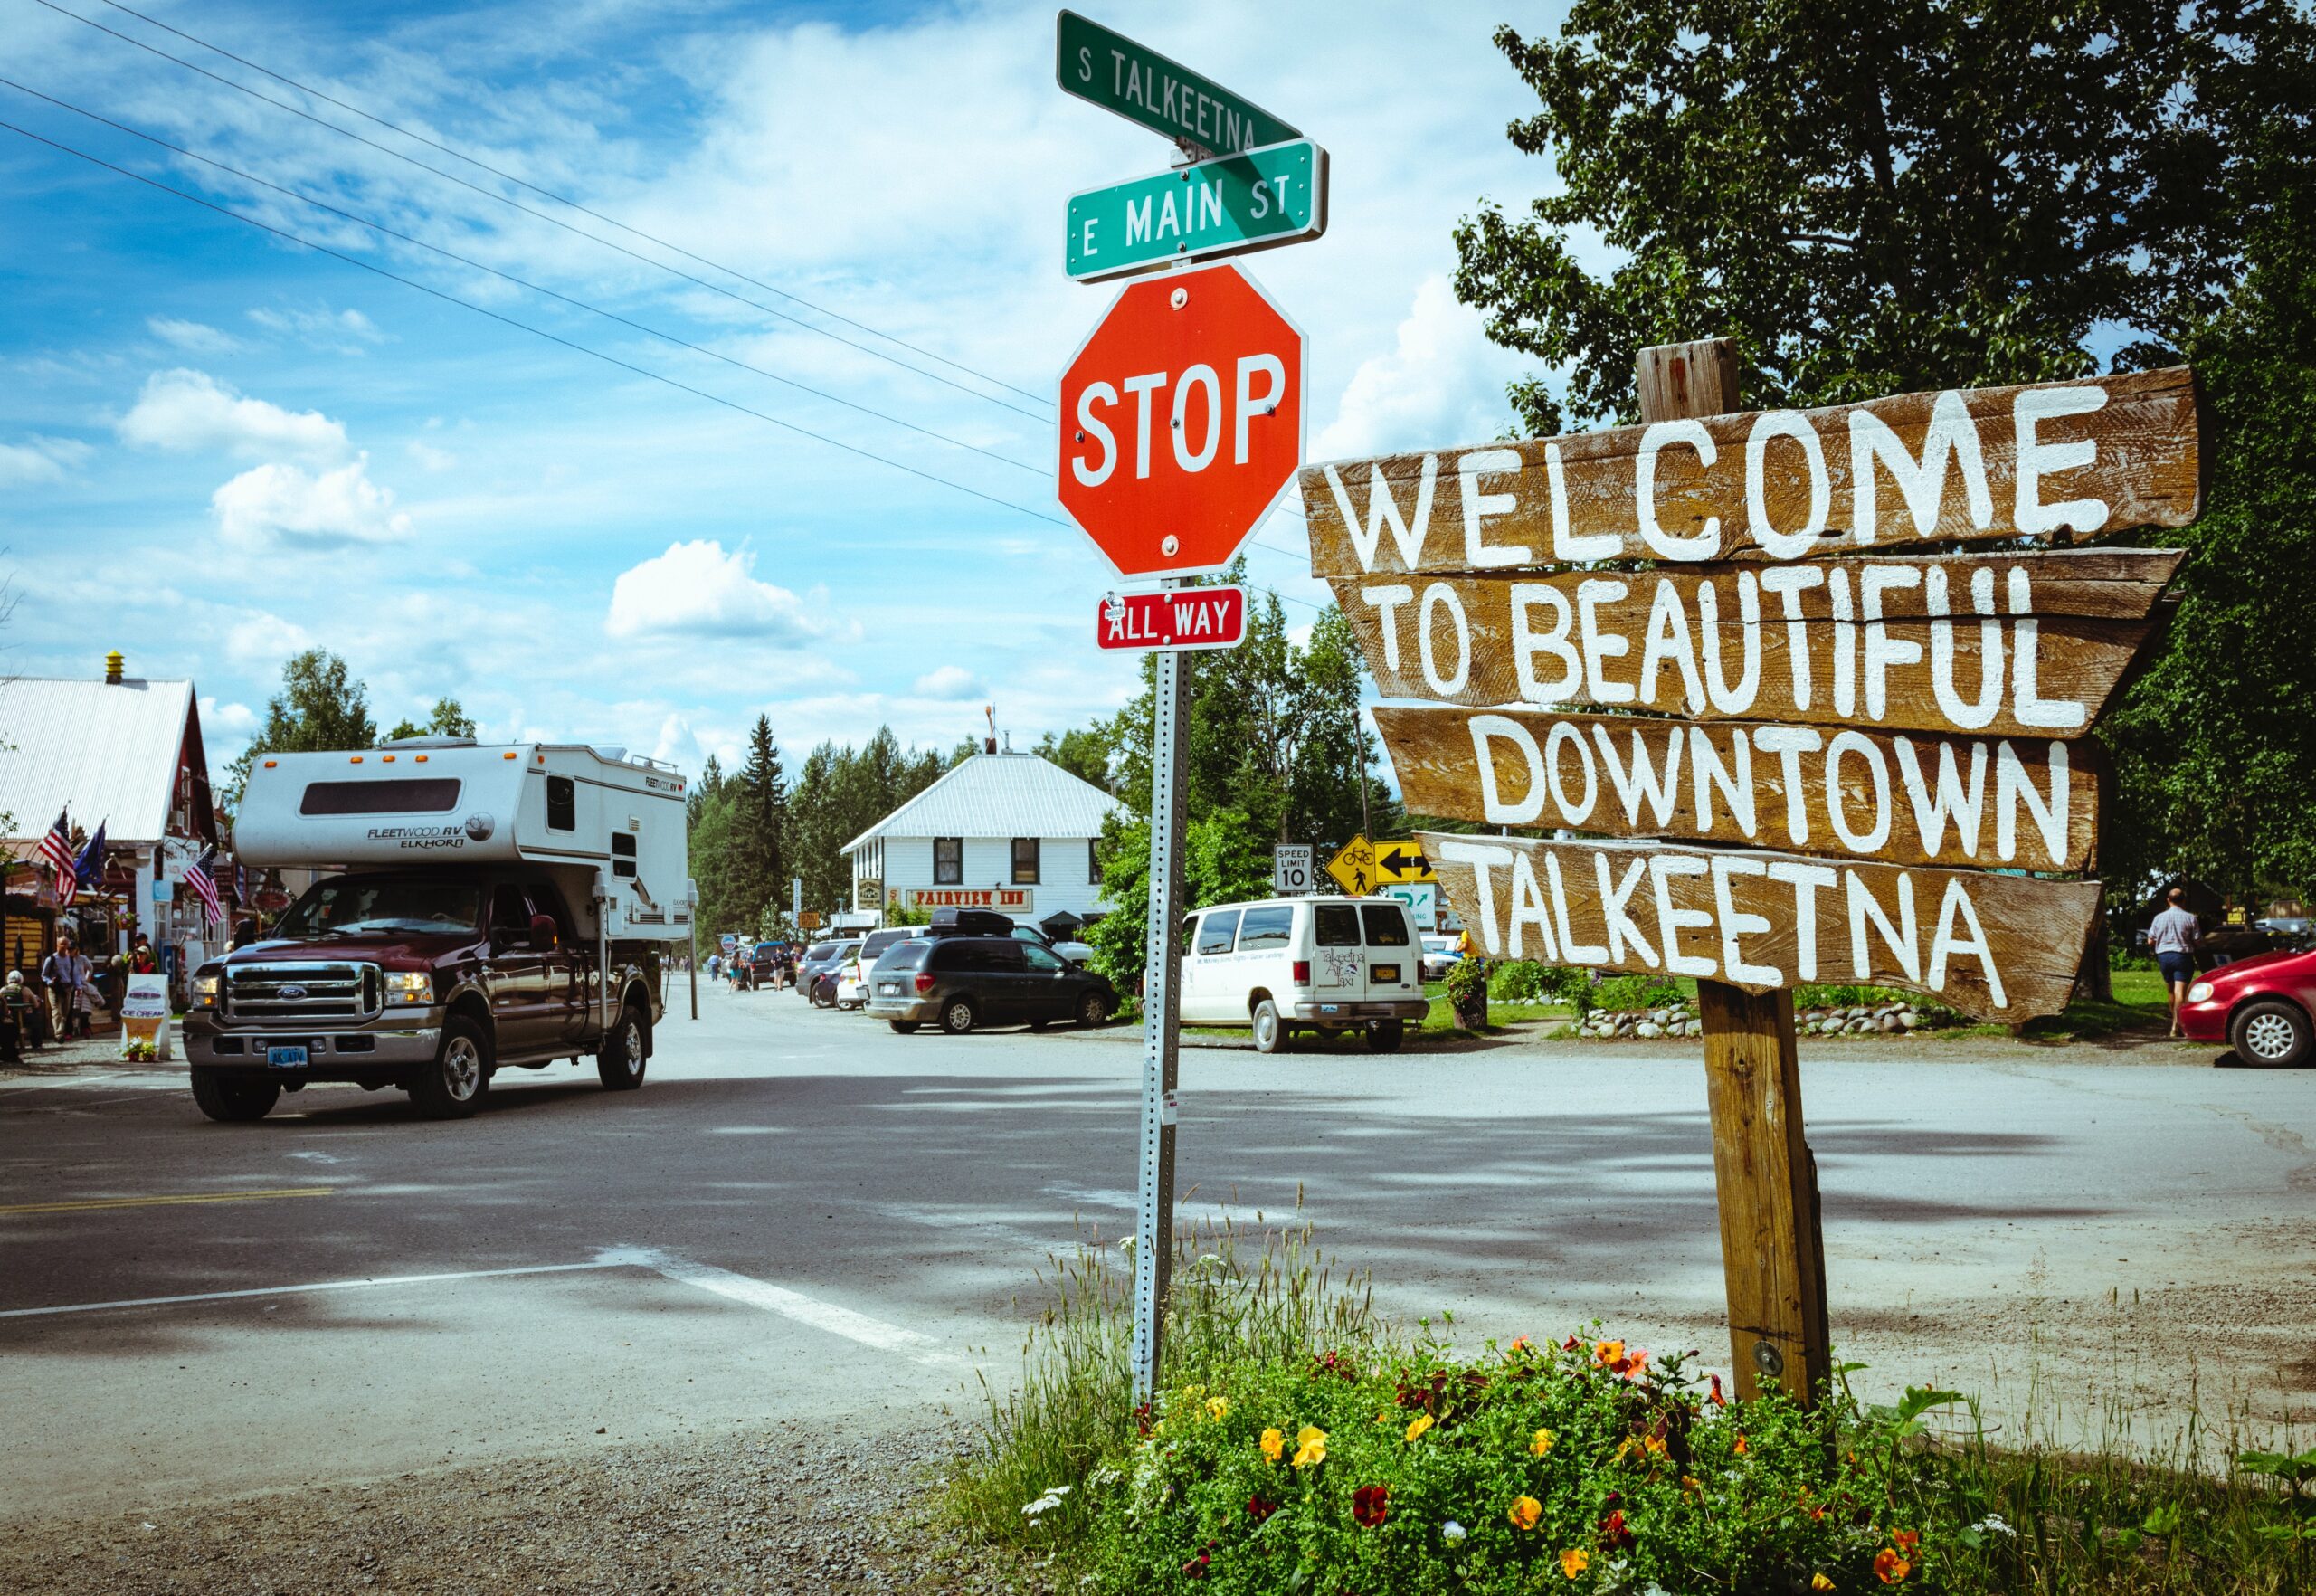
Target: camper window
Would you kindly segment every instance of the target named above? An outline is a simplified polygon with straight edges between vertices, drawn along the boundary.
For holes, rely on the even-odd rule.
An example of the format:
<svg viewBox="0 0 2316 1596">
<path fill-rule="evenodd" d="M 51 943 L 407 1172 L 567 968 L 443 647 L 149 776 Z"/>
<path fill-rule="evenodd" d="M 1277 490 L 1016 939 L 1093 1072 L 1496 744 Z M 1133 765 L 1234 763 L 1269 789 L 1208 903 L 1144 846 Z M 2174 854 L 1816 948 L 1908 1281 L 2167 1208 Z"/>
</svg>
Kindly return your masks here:
<svg viewBox="0 0 2316 1596">
<path fill-rule="evenodd" d="M 575 780 L 571 777 L 550 774 L 546 779 L 547 828 L 553 831 L 570 831 L 576 830 L 575 800 Z"/>
<path fill-rule="evenodd" d="M 456 778 L 403 778 L 384 780 L 310 782 L 303 791 L 299 813 L 308 816 L 322 816 L 445 812 L 458 806 L 461 784 Z"/>
<path fill-rule="evenodd" d="M 623 878 L 634 877 L 637 872 L 637 838 L 631 832 L 614 832 L 611 839 L 613 875 Z"/>
</svg>

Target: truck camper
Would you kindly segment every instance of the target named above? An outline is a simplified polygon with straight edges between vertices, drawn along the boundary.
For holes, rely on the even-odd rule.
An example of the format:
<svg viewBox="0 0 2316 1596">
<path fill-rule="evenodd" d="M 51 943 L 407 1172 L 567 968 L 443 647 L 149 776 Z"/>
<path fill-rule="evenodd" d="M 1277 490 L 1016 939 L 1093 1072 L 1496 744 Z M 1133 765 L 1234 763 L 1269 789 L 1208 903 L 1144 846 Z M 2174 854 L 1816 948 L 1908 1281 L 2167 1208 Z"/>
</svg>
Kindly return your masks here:
<svg viewBox="0 0 2316 1596">
<path fill-rule="evenodd" d="M 233 825 L 234 853 L 244 865 L 323 872 L 263 939 L 196 970 L 185 1031 L 194 1097 L 213 1120 L 261 1119 L 283 1093 L 322 1080 L 402 1089 L 430 1117 L 471 1115 L 499 1068 L 536 1068 L 592 1053 L 607 1089 L 641 1086 L 662 1010 L 663 948 L 690 937 L 693 893 L 686 873 L 686 780 L 670 766 L 617 749 L 422 736 L 359 751 L 264 754 L 255 762 Z"/>
</svg>

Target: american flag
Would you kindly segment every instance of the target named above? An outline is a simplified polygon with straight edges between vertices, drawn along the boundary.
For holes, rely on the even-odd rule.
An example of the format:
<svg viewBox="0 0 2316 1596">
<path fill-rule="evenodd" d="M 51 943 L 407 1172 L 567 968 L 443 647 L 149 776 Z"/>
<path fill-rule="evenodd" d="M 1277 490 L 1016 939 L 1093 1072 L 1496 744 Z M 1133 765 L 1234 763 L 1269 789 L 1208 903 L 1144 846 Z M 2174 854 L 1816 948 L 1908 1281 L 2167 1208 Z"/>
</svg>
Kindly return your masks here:
<svg viewBox="0 0 2316 1596">
<path fill-rule="evenodd" d="M 67 812 L 61 811 L 58 819 L 38 847 L 35 858 L 52 872 L 54 895 L 58 907 L 70 907 L 77 896 L 77 861 L 71 843 Z"/>
<path fill-rule="evenodd" d="M 217 887 L 211 872 L 217 850 L 212 846 L 187 870 L 184 879 L 203 903 L 206 923 L 213 925 L 222 923 L 223 915 Z"/>
</svg>

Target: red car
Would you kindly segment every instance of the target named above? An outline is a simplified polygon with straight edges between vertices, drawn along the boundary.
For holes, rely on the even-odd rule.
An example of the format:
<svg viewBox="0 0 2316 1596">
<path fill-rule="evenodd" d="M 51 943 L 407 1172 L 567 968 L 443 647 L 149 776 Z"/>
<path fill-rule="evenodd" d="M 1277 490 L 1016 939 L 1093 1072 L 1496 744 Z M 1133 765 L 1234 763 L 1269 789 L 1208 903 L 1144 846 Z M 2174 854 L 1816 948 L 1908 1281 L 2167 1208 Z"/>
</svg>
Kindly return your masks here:
<svg viewBox="0 0 2316 1596">
<path fill-rule="evenodd" d="M 2179 1015 L 2182 1030 L 2191 1040 L 2230 1045 L 2244 1063 L 2263 1066 L 2293 1066 L 2310 1063 L 2316 1054 L 2316 952 L 2266 954 L 2234 962 L 2195 976 Z"/>
</svg>

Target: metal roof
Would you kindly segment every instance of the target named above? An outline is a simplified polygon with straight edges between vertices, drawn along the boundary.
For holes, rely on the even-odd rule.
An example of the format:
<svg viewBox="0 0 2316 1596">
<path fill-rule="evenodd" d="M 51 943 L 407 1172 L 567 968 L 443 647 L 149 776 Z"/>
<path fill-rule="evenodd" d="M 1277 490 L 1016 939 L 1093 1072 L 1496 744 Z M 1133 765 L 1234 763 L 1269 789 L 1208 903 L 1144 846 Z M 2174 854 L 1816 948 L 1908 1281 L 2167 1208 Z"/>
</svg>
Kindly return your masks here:
<svg viewBox="0 0 2316 1596">
<path fill-rule="evenodd" d="M 62 809 L 90 832 L 101 822 L 111 843 L 150 843 L 165 837 L 181 755 L 195 702 L 192 682 L 128 679 L 114 684 L 98 680 L 26 678 L 0 681 L 0 813 L 12 817 L 13 836 L 36 838 L 44 834 Z"/>
<path fill-rule="evenodd" d="M 879 838 L 989 837 L 1092 838 L 1100 835 L 1106 817 L 1125 809 L 1114 796 L 1033 753 L 973 755 L 842 849 L 846 855 Z"/>
</svg>

